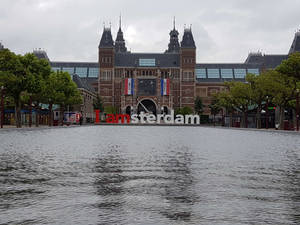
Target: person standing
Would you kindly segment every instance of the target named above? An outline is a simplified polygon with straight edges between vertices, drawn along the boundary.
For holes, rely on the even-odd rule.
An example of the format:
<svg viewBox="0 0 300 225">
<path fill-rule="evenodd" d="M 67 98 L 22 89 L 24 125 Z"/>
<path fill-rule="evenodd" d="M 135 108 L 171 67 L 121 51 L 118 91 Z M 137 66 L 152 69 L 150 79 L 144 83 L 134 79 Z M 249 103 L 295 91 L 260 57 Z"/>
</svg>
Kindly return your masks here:
<svg viewBox="0 0 300 225">
<path fill-rule="evenodd" d="M 82 113 L 80 113 L 80 116 L 79 121 L 81 127 L 83 120 L 83 118 Z"/>
</svg>

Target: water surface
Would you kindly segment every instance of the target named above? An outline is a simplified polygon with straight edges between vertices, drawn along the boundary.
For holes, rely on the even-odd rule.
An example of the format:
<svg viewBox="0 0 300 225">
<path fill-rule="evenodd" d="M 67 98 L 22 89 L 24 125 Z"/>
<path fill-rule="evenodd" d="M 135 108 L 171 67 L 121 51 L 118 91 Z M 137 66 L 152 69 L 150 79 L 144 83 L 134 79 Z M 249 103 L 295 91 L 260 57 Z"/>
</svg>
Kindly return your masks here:
<svg viewBox="0 0 300 225">
<path fill-rule="evenodd" d="M 56 128 L 51 129 L 15 130 L 0 130 L 0 224 L 221 224 L 300 224 L 300 136 L 290 133 L 252 131 L 197 127 L 116 126 L 93 126 L 89 127 Z"/>
</svg>

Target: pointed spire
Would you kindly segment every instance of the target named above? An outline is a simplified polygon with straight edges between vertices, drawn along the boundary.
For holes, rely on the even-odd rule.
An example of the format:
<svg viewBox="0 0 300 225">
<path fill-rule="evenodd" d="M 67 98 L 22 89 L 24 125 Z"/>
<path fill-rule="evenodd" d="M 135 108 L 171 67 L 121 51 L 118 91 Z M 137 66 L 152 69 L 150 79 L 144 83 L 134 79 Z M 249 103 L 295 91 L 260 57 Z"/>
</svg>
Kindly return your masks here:
<svg viewBox="0 0 300 225">
<path fill-rule="evenodd" d="M 196 48 L 192 32 L 191 27 L 191 26 L 190 24 L 190 28 L 186 28 L 184 29 L 184 33 L 181 43 L 181 47 L 184 48 Z"/>
<path fill-rule="evenodd" d="M 168 45 L 168 49 L 164 52 L 167 53 L 178 53 L 179 51 L 180 46 L 179 45 L 178 35 L 179 35 L 178 31 L 176 30 L 175 23 L 175 15 L 173 18 L 173 30 L 171 30 L 169 34 L 170 36 L 170 41 Z"/>
<path fill-rule="evenodd" d="M 103 23 L 104 27 L 103 26 L 103 31 L 99 46 L 99 48 L 107 48 L 114 47 L 114 42 L 112 38 L 111 29 L 111 24 L 110 22 L 110 27 L 105 28 L 105 23 Z"/>
<path fill-rule="evenodd" d="M 173 18 L 173 30 L 175 30 L 175 15 Z"/>
<path fill-rule="evenodd" d="M 119 21 L 119 28 L 116 39 L 115 44 L 115 49 L 116 53 L 127 52 L 127 49 L 125 45 L 125 41 L 124 39 L 122 30 L 121 25 L 122 25 L 121 22 L 121 14 L 120 12 Z"/>
<path fill-rule="evenodd" d="M 290 48 L 289 53 L 290 54 L 294 53 L 295 52 L 300 52 L 300 31 L 296 31 L 295 34 L 294 39 Z"/>
</svg>

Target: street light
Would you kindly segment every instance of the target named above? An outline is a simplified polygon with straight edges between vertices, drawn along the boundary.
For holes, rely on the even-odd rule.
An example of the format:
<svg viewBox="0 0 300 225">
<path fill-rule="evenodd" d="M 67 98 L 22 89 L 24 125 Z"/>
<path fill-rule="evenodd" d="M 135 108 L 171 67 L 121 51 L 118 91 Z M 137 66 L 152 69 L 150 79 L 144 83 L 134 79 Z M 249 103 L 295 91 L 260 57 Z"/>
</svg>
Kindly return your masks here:
<svg viewBox="0 0 300 225">
<path fill-rule="evenodd" d="M 1 86 L 1 128 L 3 128 L 4 120 L 4 86 Z"/>
<path fill-rule="evenodd" d="M 296 102 L 296 112 L 297 110 L 296 115 L 296 121 L 297 131 L 299 131 L 299 89 L 295 90 L 297 91 Z"/>
</svg>

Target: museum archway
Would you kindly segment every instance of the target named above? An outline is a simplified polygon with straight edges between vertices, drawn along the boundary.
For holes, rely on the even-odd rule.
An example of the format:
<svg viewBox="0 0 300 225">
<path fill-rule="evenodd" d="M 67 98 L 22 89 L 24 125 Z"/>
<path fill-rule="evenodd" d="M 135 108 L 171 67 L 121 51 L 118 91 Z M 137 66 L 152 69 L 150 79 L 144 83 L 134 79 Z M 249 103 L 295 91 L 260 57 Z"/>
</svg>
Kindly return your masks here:
<svg viewBox="0 0 300 225">
<path fill-rule="evenodd" d="M 138 105 L 137 112 L 139 115 L 141 112 L 148 113 L 156 115 L 156 105 L 153 100 L 147 99 L 143 99 L 145 100 L 140 101 Z"/>
</svg>

